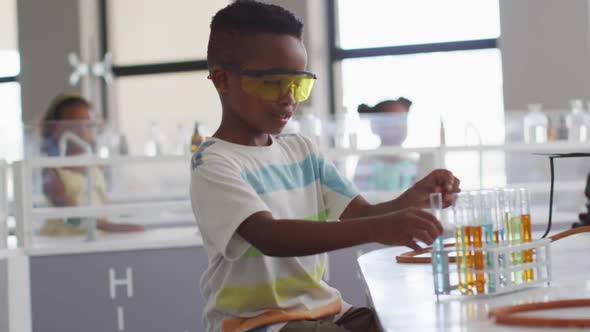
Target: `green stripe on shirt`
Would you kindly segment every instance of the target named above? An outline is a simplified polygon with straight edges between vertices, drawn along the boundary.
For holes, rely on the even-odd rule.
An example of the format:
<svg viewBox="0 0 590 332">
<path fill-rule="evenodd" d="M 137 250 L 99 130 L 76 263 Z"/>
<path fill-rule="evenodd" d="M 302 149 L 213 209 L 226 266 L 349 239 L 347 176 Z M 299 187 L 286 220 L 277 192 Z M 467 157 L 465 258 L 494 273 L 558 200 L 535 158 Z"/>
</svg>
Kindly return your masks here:
<svg viewBox="0 0 590 332">
<path fill-rule="evenodd" d="M 299 275 L 280 277 L 271 282 L 244 286 L 231 285 L 222 288 L 217 295 L 216 302 L 216 308 L 223 310 L 245 310 L 249 308 L 270 307 L 276 307 L 280 303 L 302 294 L 308 293 L 313 290 L 321 288 L 321 281 L 324 271 L 324 264 L 317 264 L 313 271 L 309 271 Z"/>
</svg>

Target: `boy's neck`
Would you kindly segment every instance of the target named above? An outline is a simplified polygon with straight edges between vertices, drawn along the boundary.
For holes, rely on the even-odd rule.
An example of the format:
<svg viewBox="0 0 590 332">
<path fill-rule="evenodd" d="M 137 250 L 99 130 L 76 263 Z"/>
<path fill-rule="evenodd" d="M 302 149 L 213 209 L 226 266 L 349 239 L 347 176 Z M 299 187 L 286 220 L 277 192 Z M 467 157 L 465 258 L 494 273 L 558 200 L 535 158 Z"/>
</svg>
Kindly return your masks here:
<svg viewBox="0 0 590 332">
<path fill-rule="evenodd" d="M 221 139 L 228 142 L 241 145 L 252 146 L 267 146 L 271 144 L 271 138 L 269 134 L 263 133 L 246 133 L 235 130 L 229 130 L 225 129 L 222 122 L 222 125 L 218 129 L 213 135 L 213 137 Z"/>
</svg>

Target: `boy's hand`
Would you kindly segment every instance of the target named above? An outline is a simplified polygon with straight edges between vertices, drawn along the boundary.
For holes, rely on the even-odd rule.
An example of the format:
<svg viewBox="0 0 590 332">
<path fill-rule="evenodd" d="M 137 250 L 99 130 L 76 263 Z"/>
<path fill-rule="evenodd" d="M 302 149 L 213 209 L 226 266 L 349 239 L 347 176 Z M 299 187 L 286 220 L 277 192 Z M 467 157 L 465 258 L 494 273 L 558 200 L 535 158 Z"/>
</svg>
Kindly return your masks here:
<svg viewBox="0 0 590 332">
<path fill-rule="evenodd" d="M 409 189 L 400 196 L 400 198 L 404 203 L 405 206 L 411 206 L 421 208 L 426 208 L 430 207 L 429 194 L 434 193 L 442 193 L 443 204 L 444 208 L 450 206 L 452 202 L 452 194 L 460 191 L 460 180 L 453 175 L 450 171 L 442 169 L 435 170 L 416 183 Z"/>
<path fill-rule="evenodd" d="M 418 208 L 406 208 L 401 210 L 381 216 L 377 220 L 370 222 L 370 226 L 371 241 L 387 245 L 406 246 L 414 250 L 418 250 L 422 249 L 416 242 L 417 239 L 429 245 L 431 245 L 436 237 L 442 234 L 443 228 L 439 221 L 433 215 Z"/>
</svg>

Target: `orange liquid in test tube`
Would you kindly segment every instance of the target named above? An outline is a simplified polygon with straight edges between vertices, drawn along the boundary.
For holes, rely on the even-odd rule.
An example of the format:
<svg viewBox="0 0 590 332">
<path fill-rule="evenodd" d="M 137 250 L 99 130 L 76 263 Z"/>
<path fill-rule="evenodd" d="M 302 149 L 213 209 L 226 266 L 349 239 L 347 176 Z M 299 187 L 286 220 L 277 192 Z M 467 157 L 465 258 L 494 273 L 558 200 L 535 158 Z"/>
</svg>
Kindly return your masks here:
<svg viewBox="0 0 590 332">
<path fill-rule="evenodd" d="M 464 226 L 464 247 L 465 245 L 464 256 L 465 264 L 468 270 L 473 268 L 474 265 L 473 260 L 473 254 L 471 250 L 472 244 L 472 232 L 473 226 Z M 474 278 L 473 273 L 467 270 L 466 276 L 468 287 L 468 293 L 471 293 L 474 286 Z"/>
<path fill-rule="evenodd" d="M 484 293 L 485 289 L 485 276 L 483 272 L 484 266 L 484 255 L 482 249 L 482 226 L 471 226 L 472 231 L 474 252 L 474 268 L 479 271 L 476 272 L 475 285 L 478 295 Z"/>
</svg>

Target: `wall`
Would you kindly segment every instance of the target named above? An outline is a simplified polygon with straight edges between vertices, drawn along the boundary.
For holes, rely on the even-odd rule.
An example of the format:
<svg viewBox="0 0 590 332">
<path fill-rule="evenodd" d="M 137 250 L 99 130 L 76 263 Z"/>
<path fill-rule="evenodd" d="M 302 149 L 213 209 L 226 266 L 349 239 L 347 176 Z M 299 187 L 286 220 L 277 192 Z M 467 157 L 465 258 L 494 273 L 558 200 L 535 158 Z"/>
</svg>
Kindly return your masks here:
<svg viewBox="0 0 590 332">
<path fill-rule="evenodd" d="M 16 49 L 17 45 L 17 36 L 16 32 L 14 28 L 16 26 L 15 17 L 12 13 L 16 13 L 16 0 L 4 0 L 0 2 L 0 12 L 5 13 L 11 13 L 11 14 L 1 16 L 5 19 L 0 20 L 0 50 L 5 49 Z"/>
<path fill-rule="evenodd" d="M 535 0 L 500 0 L 502 35 L 499 43 L 502 53 L 505 108 L 510 109 L 523 109 L 529 102 L 541 102 L 548 108 L 566 108 L 569 99 L 576 97 L 590 99 L 590 38 L 588 1 L 583 0 L 569 1 Z M 23 119 L 28 122 L 45 109 L 50 98 L 59 92 L 72 89 L 66 81 L 71 70 L 65 59 L 68 52 L 79 50 L 78 0 L 56 0 L 50 1 L 18 0 L 19 42 L 22 59 L 21 77 L 23 108 Z M 327 32 L 321 28 L 325 23 L 325 1 L 295 1 L 267 0 L 267 2 L 282 5 L 291 10 L 304 21 L 306 28 L 304 37 L 309 57 L 309 69 L 318 73 L 319 78 L 312 97 L 307 105 L 313 107 L 316 112 L 322 112 L 328 108 L 328 55 Z M 141 107 L 133 110 L 133 118 L 140 116 Z M 218 118 L 206 118 L 213 126 Z M 211 109 L 213 105 L 204 108 Z"/>
<path fill-rule="evenodd" d="M 24 122 L 31 122 L 37 119 L 46 109 L 50 101 L 56 94 L 67 91 L 80 91 L 79 87 L 70 87 L 68 80 L 71 69 L 67 61 L 67 53 L 72 52 L 79 53 L 80 45 L 78 33 L 80 26 L 79 21 L 78 0 L 56 0 L 48 1 L 26 0 L 19 0 L 17 4 L 18 16 L 18 40 L 21 56 L 21 71 L 19 79 L 21 85 L 22 115 Z"/>
<path fill-rule="evenodd" d="M 590 99 L 590 51 L 589 6 L 587 0 L 565 1 L 543 0 L 500 0 L 500 10 L 502 35 L 500 41 L 500 48 L 502 52 L 505 109 L 509 110 L 524 109 L 528 103 L 535 102 L 542 103 L 546 109 L 567 108 L 570 99 L 577 98 Z"/>
</svg>

